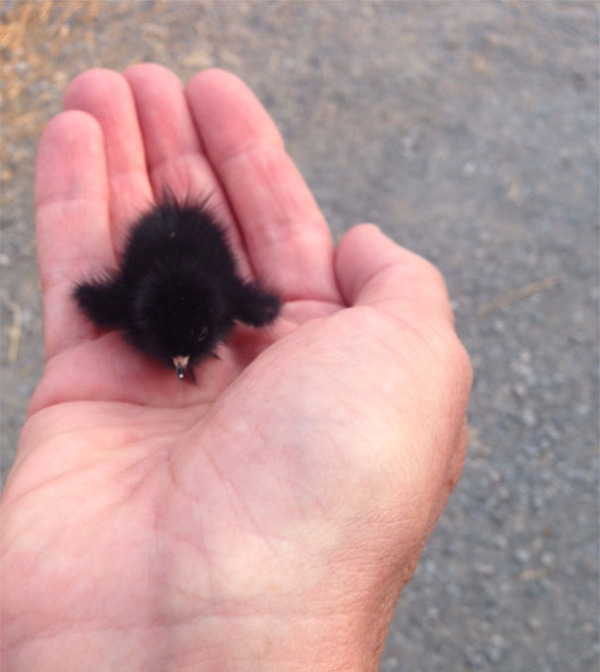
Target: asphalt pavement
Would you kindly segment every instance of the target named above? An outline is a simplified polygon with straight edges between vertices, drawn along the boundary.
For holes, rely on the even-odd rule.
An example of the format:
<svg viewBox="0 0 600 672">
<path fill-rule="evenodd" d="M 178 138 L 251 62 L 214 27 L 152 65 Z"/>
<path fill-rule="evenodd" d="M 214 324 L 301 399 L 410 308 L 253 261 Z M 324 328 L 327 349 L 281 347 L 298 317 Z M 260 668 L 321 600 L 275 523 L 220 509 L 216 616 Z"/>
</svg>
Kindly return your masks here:
<svg viewBox="0 0 600 672">
<path fill-rule="evenodd" d="M 376 221 L 397 241 L 437 263 L 447 279 L 460 333 L 473 359 L 475 379 L 469 414 L 470 448 L 464 475 L 424 553 L 415 577 L 402 595 L 380 665 L 387 672 L 509 671 L 514 672 L 593 672 L 599 667 L 598 451 L 599 151 L 599 7 L 597 2 L 159 2 L 5 2 L 3 5 L 2 229 L 2 474 L 9 470 L 27 404 L 43 367 L 42 320 L 33 236 L 33 161 L 42 125 L 59 110 L 67 81 L 87 67 L 102 66 L 120 70 L 132 63 L 151 60 L 169 66 L 185 80 L 200 68 L 219 65 L 236 73 L 250 85 L 279 123 L 290 153 L 311 186 L 336 236 L 357 222 Z"/>
</svg>

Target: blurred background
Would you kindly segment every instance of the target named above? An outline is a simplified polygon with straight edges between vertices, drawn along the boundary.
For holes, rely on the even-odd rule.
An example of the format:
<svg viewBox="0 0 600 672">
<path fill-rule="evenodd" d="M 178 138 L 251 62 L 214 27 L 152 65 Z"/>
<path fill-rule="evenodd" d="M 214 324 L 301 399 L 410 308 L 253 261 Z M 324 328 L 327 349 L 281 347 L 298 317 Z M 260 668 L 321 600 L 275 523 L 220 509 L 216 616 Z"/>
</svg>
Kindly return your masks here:
<svg viewBox="0 0 600 672">
<path fill-rule="evenodd" d="M 202 67 L 219 66 L 235 72 L 249 84 L 277 121 L 290 151 L 316 196 L 336 237 L 355 223 L 375 220 L 397 241 L 437 263 L 447 278 L 461 335 L 473 359 L 475 380 L 470 411 L 470 449 L 464 476 L 425 551 L 414 580 L 403 592 L 381 662 L 381 671 L 416 672 L 481 671 L 592 672 L 599 666 L 598 454 L 599 98 L 598 2 L 513 1 L 445 2 L 287 1 L 283 2 L 85 1 L 4 1 L 0 14 L 2 71 L 2 154 L 1 159 L 2 475 L 9 471 L 26 407 L 43 367 L 42 324 L 34 235 L 33 186 L 36 145 L 44 124 L 59 111 L 67 82 L 87 67 L 121 69 L 135 62 L 156 61 L 173 69 L 184 81 Z"/>
</svg>

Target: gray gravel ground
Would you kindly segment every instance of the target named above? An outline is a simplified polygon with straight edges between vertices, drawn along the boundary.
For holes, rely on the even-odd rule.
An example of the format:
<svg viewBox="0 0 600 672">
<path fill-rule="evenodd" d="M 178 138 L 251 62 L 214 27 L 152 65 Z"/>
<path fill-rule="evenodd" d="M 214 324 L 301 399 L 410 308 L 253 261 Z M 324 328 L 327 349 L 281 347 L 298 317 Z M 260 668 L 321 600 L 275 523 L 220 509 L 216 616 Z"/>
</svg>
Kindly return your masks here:
<svg viewBox="0 0 600 672">
<path fill-rule="evenodd" d="M 27 401 L 42 371 L 42 323 L 33 238 L 32 182 L 35 147 L 43 122 L 58 110 L 66 81 L 89 66 L 104 66 L 120 70 L 132 62 L 155 60 L 172 68 L 184 79 L 207 65 L 226 67 L 245 79 L 268 107 L 337 235 L 357 221 L 376 221 L 399 242 L 433 260 L 444 272 L 452 294 L 460 332 L 473 358 L 475 381 L 470 411 L 471 445 L 464 476 L 426 550 L 413 582 L 403 593 L 381 664 L 381 670 L 409 672 L 481 671 L 590 672 L 599 668 L 598 516 L 599 82 L 599 7 L 597 2 L 194 2 L 46 3 L 5 3 L 3 22 L 8 29 L 27 19 L 26 29 L 3 50 L 2 256 L 2 438 L 3 474 L 9 469 Z"/>
</svg>

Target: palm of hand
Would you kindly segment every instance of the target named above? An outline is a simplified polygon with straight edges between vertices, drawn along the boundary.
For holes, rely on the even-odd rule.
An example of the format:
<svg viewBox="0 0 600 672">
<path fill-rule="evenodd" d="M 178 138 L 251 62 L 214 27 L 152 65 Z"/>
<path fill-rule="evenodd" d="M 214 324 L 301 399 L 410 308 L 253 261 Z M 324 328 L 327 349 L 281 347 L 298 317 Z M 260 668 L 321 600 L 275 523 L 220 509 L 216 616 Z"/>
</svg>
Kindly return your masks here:
<svg viewBox="0 0 600 672">
<path fill-rule="evenodd" d="M 110 211 L 110 237 L 117 254 L 130 213 L 119 199 L 124 177 L 140 157 L 129 147 L 122 157 L 110 153 L 134 121 L 100 107 L 90 85 L 123 88 L 124 81 L 108 73 L 90 73 L 70 88 L 70 106 L 97 114 L 104 134 L 108 180 L 107 198 L 100 198 L 91 152 L 80 160 L 90 166 L 90 178 L 75 177 L 75 167 L 57 181 L 47 158 L 62 145 L 65 157 L 78 141 L 72 124 L 77 121 L 87 144 L 93 127 L 78 113 L 66 113 L 73 140 L 56 119 L 40 149 L 39 232 L 49 360 L 23 432 L 18 458 L 5 493 L 5 571 L 13 576 L 13 587 L 4 591 L 4 610 L 14 624 L 5 634 L 8 652 L 26 642 L 34 655 L 40 637 L 57 640 L 85 630 L 92 645 L 105 647 L 109 637 L 124 658 L 142 650 L 154 661 L 167 631 L 185 645 L 220 640 L 214 625 L 206 636 L 201 614 L 217 608 L 216 620 L 235 628 L 241 612 L 260 622 L 280 612 L 301 614 L 317 597 L 324 613 L 313 613 L 316 622 L 344 609 L 381 612 L 381 601 L 395 602 L 389 576 L 408 575 L 460 469 L 464 439 L 462 433 L 468 369 L 451 328 L 441 282 L 425 263 L 400 250 L 369 226 L 353 230 L 335 252 L 314 204 L 278 144 L 268 118 L 239 82 L 215 72 L 189 86 L 191 109 L 200 93 L 210 102 L 194 117 L 219 179 L 210 184 L 229 216 L 219 185 L 224 185 L 235 210 L 250 213 L 237 236 L 242 266 L 260 274 L 284 293 L 285 310 L 274 327 L 257 332 L 239 328 L 216 359 L 198 369 L 198 387 L 179 382 L 172 373 L 132 352 L 117 333 L 96 335 L 68 302 L 68 288 L 99 248 L 93 236 L 62 249 L 58 265 L 44 256 L 45 243 L 83 202 L 91 212 Z M 180 192 L 194 188 L 198 165 L 181 167 L 187 152 L 153 136 L 153 120 L 144 120 L 144 98 L 171 86 L 170 113 L 181 120 L 183 96 L 170 74 L 144 65 L 127 73 L 138 109 L 149 172 L 128 185 L 141 204 L 157 180 Z M 240 129 L 240 117 L 231 111 L 212 132 L 208 124 L 211 95 L 215 106 L 235 99 L 245 109 L 248 128 Z M 290 235 L 250 229 L 257 218 L 281 220 L 280 199 L 290 202 Z M 266 198 L 236 190 L 237 163 L 255 171 L 256 192 L 272 189 Z M 242 130 L 251 149 L 234 161 L 226 139 L 233 146 Z M 424 448 L 419 455 L 398 452 L 398 441 L 418 438 Z M 420 283 L 398 302 L 398 280 Z M 346 577 L 363 572 L 351 591 L 343 592 Z M 462 357 L 460 385 L 448 365 Z M 439 390 L 427 408 L 422 404 L 432 384 Z M 384 524 L 384 534 L 369 530 L 374 520 Z M 348 557 L 344 572 L 331 574 Z M 22 616 L 35 603 L 35 615 Z M 298 222 L 307 228 L 299 239 Z M 113 253 L 105 243 L 105 260 Z"/>
</svg>

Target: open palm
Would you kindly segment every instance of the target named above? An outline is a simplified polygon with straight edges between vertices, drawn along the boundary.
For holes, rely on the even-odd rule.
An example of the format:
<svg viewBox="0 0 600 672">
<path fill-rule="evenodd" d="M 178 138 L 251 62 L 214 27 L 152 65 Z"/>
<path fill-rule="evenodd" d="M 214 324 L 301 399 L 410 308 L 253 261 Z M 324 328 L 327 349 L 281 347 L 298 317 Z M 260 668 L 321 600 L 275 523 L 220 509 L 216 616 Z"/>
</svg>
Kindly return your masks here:
<svg viewBox="0 0 600 672">
<path fill-rule="evenodd" d="M 464 415 L 470 380 L 469 362 L 455 335 L 443 281 L 435 269 L 367 224 L 350 230 L 335 248 L 323 217 L 283 147 L 275 126 L 253 95 L 236 77 L 221 71 L 202 71 L 184 89 L 172 73 L 156 65 L 139 65 L 120 75 L 107 71 L 85 72 L 68 87 L 65 110 L 47 126 L 39 150 L 36 197 L 39 259 L 44 299 L 47 366 L 34 398 L 3 499 L 3 654 L 9 670 L 373 669 L 400 588 L 409 579 L 423 545 L 459 475 L 465 446 Z M 76 281 L 117 264 L 130 224 L 167 188 L 178 196 L 205 197 L 229 233 L 242 274 L 281 294 L 285 306 L 275 325 L 258 331 L 239 326 L 218 355 L 199 366 L 197 387 L 132 350 L 119 334 L 98 332 L 77 310 L 70 295 Z"/>
</svg>

